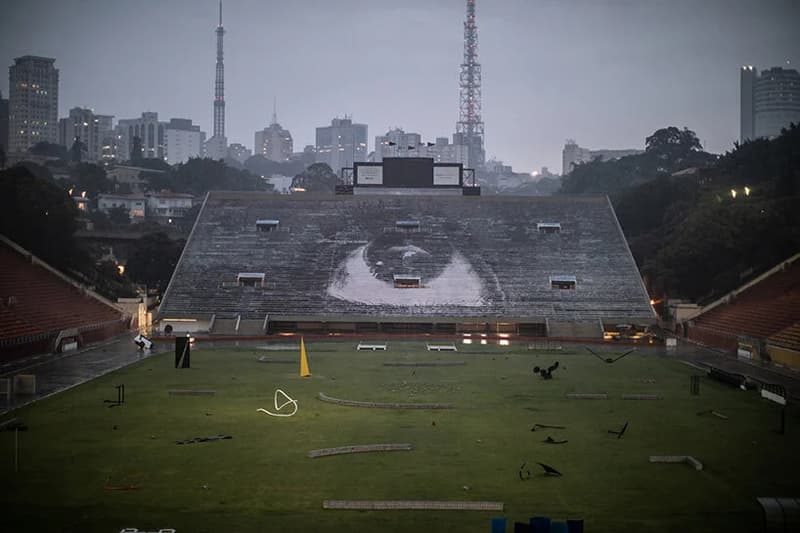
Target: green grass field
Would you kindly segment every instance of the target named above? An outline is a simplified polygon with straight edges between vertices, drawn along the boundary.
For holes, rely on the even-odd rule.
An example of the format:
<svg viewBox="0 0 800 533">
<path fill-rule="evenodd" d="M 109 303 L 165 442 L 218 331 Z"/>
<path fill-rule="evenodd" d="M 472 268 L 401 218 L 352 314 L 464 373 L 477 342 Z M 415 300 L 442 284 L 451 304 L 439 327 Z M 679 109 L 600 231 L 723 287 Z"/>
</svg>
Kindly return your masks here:
<svg viewBox="0 0 800 533">
<path fill-rule="evenodd" d="M 311 378 L 299 378 L 297 364 L 263 364 L 257 357 L 297 358 L 297 352 L 242 348 L 194 348 L 191 369 L 175 370 L 171 353 L 161 354 L 13 413 L 30 427 L 19 435 L 19 472 L 14 473 L 14 432 L 0 432 L 1 528 L 5 531 L 48 531 L 116 532 L 126 526 L 147 530 L 170 527 L 180 532 L 319 531 L 488 532 L 491 516 L 506 515 L 512 523 L 540 514 L 557 519 L 584 517 L 586 532 L 654 531 L 760 531 L 762 518 L 754 497 L 799 495 L 800 416 L 794 407 L 787 413 L 787 435 L 778 435 L 779 407 L 757 396 L 702 378 L 700 396 L 689 395 L 689 376 L 699 372 L 673 359 L 632 354 L 610 366 L 584 352 L 528 352 L 524 347 L 464 346 L 459 353 L 429 353 L 422 343 L 391 343 L 389 352 L 354 352 L 352 344 L 308 342 Z M 324 499 L 483 500 L 505 502 L 505 513 L 440 511 L 323 511 Z M 372 401 L 452 403 L 456 409 L 417 411 L 345 407 L 319 401 L 319 391 L 338 398 Z M 347 455 L 310 459 L 305 453 L 318 448 L 371 443 L 412 443 L 413 451 Z M 279 387 L 299 402 L 299 412 L 292 418 L 273 418 L 255 410 L 273 407 L 273 392 Z M 681 464 L 648 464 L 648 455 L 693 455 L 705 464 L 701 472 Z M 451 367 L 385 367 L 384 361 L 464 360 L 467 365 Z M 563 477 L 545 477 L 537 466 L 527 481 L 517 474 L 523 461 L 548 463 L 563 472 Z M 215 397 L 168 397 L 167 389 L 214 389 Z M 174 440 L 227 433 L 233 439 L 179 446 Z M 530 372 L 534 365 L 547 366 L 557 359 L 561 365 L 549 382 Z M 567 400 L 569 392 L 607 392 L 609 400 Z M 663 401 L 623 401 L 621 393 L 661 393 Z M 126 404 L 109 409 L 103 400 L 116 398 L 115 384 L 126 385 Z M 106 485 L 138 484 L 137 491 L 106 491 Z M 566 429 L 530 431 L 534 423 L 564 425 Z M 725 414 L 728 420 L 696 414 L 710 408 Z M 607 432 L 631 422 L 622 440 Z M 559 446 L 542 442 L 547 436 L 569 441 Z"/>
</svg>

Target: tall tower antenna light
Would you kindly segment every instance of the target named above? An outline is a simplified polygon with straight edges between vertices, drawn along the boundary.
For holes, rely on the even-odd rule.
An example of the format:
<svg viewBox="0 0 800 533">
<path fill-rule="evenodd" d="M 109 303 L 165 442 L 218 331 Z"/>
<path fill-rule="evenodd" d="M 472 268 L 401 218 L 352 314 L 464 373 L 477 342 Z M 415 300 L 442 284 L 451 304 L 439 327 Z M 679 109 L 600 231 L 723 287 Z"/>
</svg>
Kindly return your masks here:
<svg viewBox="0 0 800 533">
<path fill-rule="evenodd" d="M 222 22 L 222 1 L 220 0 L 219 7 L 219 24 L 215 31 L 217 35 L 216 79 L 215 80 L 214 114 L 213 129 L 213 135 L 217 137 L 225 137 L 225 111 L 224 88 L 223 38 L 225 31 Z"/>
<path fill-rule="evenodd" d="M 462 143 L 468 145 L 469 153 L 469 166 L 473 168 L 481 167 L 485 161 L 484 136 L 484 124 L 482 120 L 481 105 L 481 66 L 478 60 L 478 31 L 475 14 L 476 0 L 466 0 L 466 19 L 464 23 L 464 54 L 460 72 L 460 87 L 459 120 L 456 127 L 456 131 L 461 137 Z"/>
</svg>

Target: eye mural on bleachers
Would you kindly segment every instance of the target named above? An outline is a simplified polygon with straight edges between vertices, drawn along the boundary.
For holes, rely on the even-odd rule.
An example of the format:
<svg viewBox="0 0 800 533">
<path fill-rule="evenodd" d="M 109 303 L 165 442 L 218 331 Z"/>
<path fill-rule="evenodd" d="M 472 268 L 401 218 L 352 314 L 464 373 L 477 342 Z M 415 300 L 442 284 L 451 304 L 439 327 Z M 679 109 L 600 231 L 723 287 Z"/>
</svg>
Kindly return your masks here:
<svg viewBox="0 0 800 533">
<path fill-rule="evenodd" d="M 370 304 L 384 304 L 404 306 L 419 305 L 450 305 L 479 306 L 485 304 L 483 283 L 465 256 L 458 251 L 448 239 L 421 230 L 419 220 L 397 221 L 395 231 L 385 231 L 350 253 L 348 257 L 340 263 L 327 289 L 329 295 L 342 300 Z M 397 289 L 420 289 L 407 291 Z"/>
<path fill-rule="evenodd" d="M 240 316 L 243 324 L 249 319 L 260 332 L 267 316 L 269 324 L 335 317 L 340 322 L 374 316 L 476 318 L 507 316 L 526 324 L 577 320 L 595 324 L 598 317 L 614 324 L 648 322 L 653 314 L 635 264 L 606 197 L 481 197 L 385 194 L 339 196 L 299 195 L 284 196 L 254 193 L 213 192 L 209 196 L 160 308 L 160 316 L 197 319 L 198 328 L 211 327 L 221 331 Z"/>
</svg>

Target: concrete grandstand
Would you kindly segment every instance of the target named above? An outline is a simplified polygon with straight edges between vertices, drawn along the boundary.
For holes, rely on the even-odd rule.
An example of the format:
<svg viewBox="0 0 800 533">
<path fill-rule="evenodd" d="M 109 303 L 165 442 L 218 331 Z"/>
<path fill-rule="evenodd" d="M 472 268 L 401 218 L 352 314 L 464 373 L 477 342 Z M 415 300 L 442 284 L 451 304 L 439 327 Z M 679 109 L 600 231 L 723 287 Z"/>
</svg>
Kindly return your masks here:
<svg viewBox="0 0 800 533">
<path fill-rule="evenodd" d="M 113 303 L 55 269 L 0 234 L 0 361 L 40 352 L 65 351 L 127 331 L 131 317 Z"/>
<path fill-rule="evenodd" d="M 209 332 L 213 334 L 263 335 L 285 332 L 346 333 L 434 333 L 489 332 L 535 336 L 602 337 L 603 330 L 622 324 L 644 327 L 656 321 L 639 273 L 607 197 L 495 197 L 427 195 L 421 190 L 414 195 L 324 196 L 305 194 L 282 196 L 263 193 L 209 192 L 159 309 L 160 327 L 179 332 Z"/>
<path fill-rule="evenodd" d="M 705 307 L 691 320 L 681 326 L 684 334 L 693 341 L 732 353 L 748 359 L 765 360 L 793 368 L 800 368 L 800 254 L 796 254 L 750 282 Z"/>
</svg>

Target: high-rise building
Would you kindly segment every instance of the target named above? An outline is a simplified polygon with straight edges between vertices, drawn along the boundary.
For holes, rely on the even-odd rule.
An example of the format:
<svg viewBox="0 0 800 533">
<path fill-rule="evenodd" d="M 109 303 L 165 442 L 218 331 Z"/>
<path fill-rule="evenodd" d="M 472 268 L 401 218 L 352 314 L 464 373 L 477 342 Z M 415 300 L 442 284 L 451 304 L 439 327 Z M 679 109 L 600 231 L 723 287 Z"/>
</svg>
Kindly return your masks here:
<svg viewBox="0 0 800 533">
<path fill-rule="evenodd" d="M 9 141 L 8 137 L 9 133 L 9 103 L 8 99 L 2 99 L 2 94 L 0 91 L 0 149 L 3 154 L 7 154 L 9 149 Z M 1 161 L 0 165 L 2 165 Z"/>
<path fill-rule="evenodd" d="M 293 152 L 291 159 L 293 161 L 299 161 L 306 167 L 311 165 L 315 163 L 316 159 L 316 153 L 314 145 L 306 145 L 302 152 Z"/>
<path fill-rule="evenodd" d="M 577 164 L 590 162 L 596 159 L 603 161 L 608 161 L 622 158 L 628 156 L 641 154 L 644 150 L 636 149 L 605 149 L 593 150 L 585 148 L 579 146 L 574 139 L 567 139 L 562 150 L 562 175 L 566 175 L 570 173 Z"/>
<path fill-rule="evenodd" d="M 237 161 L 243 165 L 252 155 L 251 150 L 239 143 L 232 143 L 228 148 L 228 157 Z"/>
<path fill-rule="evenodd" d="M 255 132 L 254 152 L 259 154 L 270 160 L 278 162 L 284 162 L 290 160 L 293 154 L 293 140 L 290 132 L 282 127 L 278 122 L 276 109 L 274 109 L 270 126 L 260 131 Z"/>
<path fill-rule="evenodd" d="M 191 158 L 203 157 L 204 153 L 205 138 L 206 134 L 200 130 L 200 125 L 193 125 L 191 119 L 173 118 L 166 124 L 165 131 L 165 155 L 167 163 L 173 165 L 186 162 Z"/>
<path fill-rule="evenodd" d="M 331 121 L 331 125 L 316 128 L 316 163 L 327 163 L 338 176 L 342 168 L 351 167 L 355 161 L 366 161 L 367 149 L 368 127 L 364 124 L 353 123 L 350 117 L 335 118 Z"/>
<path fill-rule="evenodd" d="M 421 139 L 421 135 L 417 133 L 407 133 L 403 130 L 399 128 L 390 129 L 385 135 L 375 136 L 375 148 L 373 158 L 375 162 L 381 162 L 384 158 L 391 157 L 428 157 L 419 152 L 424 148 Z"/>
<path fill-rule="evenodd" d="M 58 143 L 58 93 L 59 71 L 54 66 L 55 59 L 35 56 L 24 56 L 15 59 L 15 64 L 9 67 L 9 152 L 25 152 L 31 147 L 40 142 Z"/>
<path fill-rule="evenodd" d="M 743 66 L 741 70 L 740 83 L 740 141 L 762 138 L 771 138 L 780 135 L 782 129 L 793 123 L 800 124 L 800 75 L 797 70 L 774 67 L 768 70 L 762 70 L 760 74 L 754 66 Z"/>
<path fill-rule="evenodd" d="M 217 44 L 215 85 L 213 107 L 213 134 L 206 144 L 206 155 L 215 160 L 224 159 L 228 156 L 227 139 L 225 135 L 225 110 L 224 87 L 224 69 L 223 38 L 225 31 L 222 22 L 222 1 L 220 0 L 219 5 L 219 23 L 215 31 L 217 38 Z"/>
<path fill-rule="evenodd" d="M 466 144 L 449 144 L 447 137 L 437 137 L 435 143 L 423 142 L 419 133 L 406 133 L 402 129 L 396 128 L 389 131 L 384 136 L 375 136 L 375 148 L 371 161 L 379 162 L 388 157 L 430 157 L 437 163 L 460 163 L 466 167 L 469 163 L 469 150 Z"/>
<path fill-rule="evenodd" d="M 470 166 L 469 155 L 469 146 L 465 144 L 450 144 L 447 137 L 437 137 L 434 146 L 427 148 L 428 157 L 432 157 L 435 163 L 459 163 L 468 168 L 475 168 Z"/>
<path fill-rule="evenodd" d="M 485 161 L 484 134 L 484 123 L 482 119 L 481 89 L 482 83 L 481 66 L 478 60 L 478 30 L 476 20 L 476 0 L 466 0 L 466 19 L 464 23 L 464 44 L 463 61 L 461 65 L 460 80 L 459 119 L 456 128 L 456 132 L 453 136 L 453 143 L 469 147 L 469 168 L 481 168 Z"/>
<path fill-rule="evenodd" d="M 103 157 L 103 149 L 113 135 L 113 115 L 96 115 L 92 109 L 77 107 L 70 109 L 68 118 L 59 119 L 59 143 L 65 146 L 69 151 L 76 139 L 82 143 L 82 161 L 99 162 Z"/>
<path fill-rule="evenodd" d="M 127 161 L 133 159 L 131 152 L 134 146 L 134 138 L 138 137 L 141 147 L 141 157 L 150 159 L 155 158 L 164 159 L 166 154 L 165 137 L 166 124 L 158 121 L 158 112 L 143 112 L 141 118 L 127 119 L 120 119 L 115 129 L 118 141 L 117 156 L 118 161 Z"/>
</svg>

